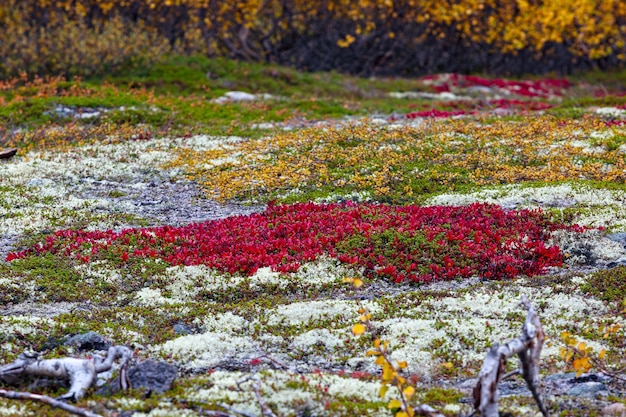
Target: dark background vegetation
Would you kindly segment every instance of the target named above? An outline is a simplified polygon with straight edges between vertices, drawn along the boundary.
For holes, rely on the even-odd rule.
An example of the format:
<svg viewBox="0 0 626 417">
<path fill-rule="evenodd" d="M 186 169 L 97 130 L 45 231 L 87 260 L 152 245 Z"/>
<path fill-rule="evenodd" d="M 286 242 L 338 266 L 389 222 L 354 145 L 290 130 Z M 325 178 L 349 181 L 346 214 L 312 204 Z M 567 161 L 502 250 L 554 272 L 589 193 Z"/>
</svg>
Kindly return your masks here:
<svg viewBox="0 0 626 417">
<path fill-rule="evenodd" d="M 622 67 L 626 59 L 624 44 L 626 37 L 626 4 L 621 0 L 563 0 L 559 2 L 540 0 L 445 0 L 433 2 L 408 0 L 363 0 L 358 2 L 293 0 L 251 0 L 227 2 L 215 0 L 69 0 L 57 1 L 35 0 L 0 0 L 0 75 L 6 77 L 25 72 L 30 74 L 94 75 L 118 71 L 130 65 L 147 65 L 169 52 L 289 65 L 307 71 L 335 70 L 361 76 L 414 76 L 442 72 L 472 73 L 477 72 L 505 75 L 518 75 L 530 73 L 550 73 L 569 74 L 576 70 Z"/>
</svg>

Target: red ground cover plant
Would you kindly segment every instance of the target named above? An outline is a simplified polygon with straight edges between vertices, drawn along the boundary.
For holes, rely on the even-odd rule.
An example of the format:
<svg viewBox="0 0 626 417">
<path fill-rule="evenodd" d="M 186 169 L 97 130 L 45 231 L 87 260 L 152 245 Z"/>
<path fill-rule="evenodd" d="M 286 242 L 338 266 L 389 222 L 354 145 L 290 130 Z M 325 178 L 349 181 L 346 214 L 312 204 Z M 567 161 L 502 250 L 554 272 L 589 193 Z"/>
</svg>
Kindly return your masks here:
<svg viewBox="0 0 626 417">
<path fill-rule="evenodd" d="M 427 118 L 444 118 L 465 115 L 474 115 L 481 111 L 492 111 L 496 109 L 501 109 L 525 112 L 528 111 L 539 111 L 548 109 L 553 107 L 552 104 L 540 101 L 526 101 L 511 99 L 491 99 L 493 100 L 457 101 L 443 102 L 439 104 L 440 109 L 434 108 L 411 112 L 404 115 L 406 119 Z M 396 116 L 389 118 L 393 121 L 398 119 Z"/>
<path fill-rule="evenodd" d="M 404 116 L 408 119 L 425 118 L 443 118 L 461 115 L 471 114 L 472 113 L 465 110 L 448 111 L 442 110 L 432 109 L 430 110 L 420 111 L 408 113 Z"/>
<path fill-rule="evenodd" d="M 52 253 L 59 255 L 75 257 L 84 262 L 94 259 L 116 259 L 124 263 L 135 258 L 159 258 L 173 265 L 194 265 L 203 264 L 224 272 L 251 275 L 259 268 L 268 266 L 277 271 L 290 272 L 298 270 L 301 264 L 327 254 L 349 264 L 362 267 L 369 277 L 379 276 L 399 282 L 405 281 L 424 282 L 477 275 L 491 279 L 510 278 L 520 274 L 537 275 L 547 267 L 560 265 L 562 257 L 558 246 L 546 247 L 551 230 L 561 229 L 582 230 L 577 226 L 568 226 L 552 222 L 547 215 L 537 210 L 510 211 L 495 205 L 475 204 L 460 207 L 442 206 L 425 207 L 413 206 L 392 206 L 376 204 L 328 204 L 300 203 L 291 205 L 269 205 L 266 212 L 174 227 L 169 226 L 111 231 L 60 230 L 25 251 L 8 254 L 7 262 L 33 254 Z"/>
<path fill-rule="evenodd" d="M 561 96 L 567 88 L 571 87 L 571 83 L 565 79 L 557 79 L 525 80 L 521 81 L 498 79 L 488 79 L 476 76 L 472 76 L 457 74 L 443 74 L 423 77 L 422 80 L 432 83 L 434 90 L 438 92 L 448 92 L 456 89 L 474 87 L 479 87 L 496 88 L 514 95 L 538 98 L 548 98 L 552 96 Z"/>
</svg>

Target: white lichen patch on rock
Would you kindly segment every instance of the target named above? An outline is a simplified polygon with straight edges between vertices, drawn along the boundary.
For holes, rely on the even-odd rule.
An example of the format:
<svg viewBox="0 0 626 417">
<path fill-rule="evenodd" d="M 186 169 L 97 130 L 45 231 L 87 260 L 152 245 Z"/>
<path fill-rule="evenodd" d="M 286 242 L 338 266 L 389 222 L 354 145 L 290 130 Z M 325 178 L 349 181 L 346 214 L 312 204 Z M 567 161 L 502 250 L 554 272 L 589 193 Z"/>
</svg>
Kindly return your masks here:
<svg viewBox="0 0 626 417">
<path fill-rule="evenodd" d="M 626 263 L 626 247 L 620 243 L 607 238 L 601 230 L 593 229 L 580 233 L 576 233 L 565 231 L 557 231 L 553 233 L 550 244 L 558 245 L 561 250 L 565 255 L 565 264 L 572 265 L 594 263 L 599 263 L 606 264 L 618 262 Z"/>
<path fill-rule="evenodd" d="M 54 229 L 72 224 L 79 219 L 89 219 L 88 230 L 120 227 L 119 220 L 110 217 L 107 213 L 134 213 L 136 209 L 131 202 L 94 194 L 92 188 L 96 185 L 106 185 L 111 189 L 140 189 L 148 186 L 153 176 L 175 179 L 181 175 L 180 169 L 162 169 L 172 158 L 172 150 L 189 149 L 201 150 L 216 149 L 243 140 L 236 137 L 215 137 L 201 135 L 188 138 L 161 138 L 142 141 L 132 140 L 115 143 L 96 143 L 61 150 L 33 151 L 0 164 L 0 229 L 7 234 L 19 234 L 47 229 Z"/>
<path fill-rule="evenodd" d="M 104 225 L 105 216 L 94 216 L 92 211 L 107 204 L 105 200 L 99 199 L 81 199 L 72 195 L 67 187 L 46 183 L 39 186 L 22 185 L 14 186 L 10 184 L 5 187 L 0 188 L 0 228 L 6 235 L 17 235 L 32 231 L 40 231 L 64 222 L 74 221 L 79 218 L 90 218 L 94 220 L 94 227 Z M 5 184 L 6 179 L 0 174 L 0 186 Z M 4 166 L 0 163 L 0 169 Z"/>
<path fill-rule="evenodd" d="M 603 226 L 618 229 L 626 229 L 626 192 L 621 190 L 612 190 L 592 187 L 587 185 L 564 183 L 566 184 L 540 186 L 535 187 L 516 185 L 507 185 L 496 187 L 488 187 L 479 191 L 467 194 L 445 193 L 429 199 L 425 204 L 430 205 L 467 205 L 477 202 L 481 202 L 500 205 L 505 208 L 515 209 L 528 208 L 539 208 L 555 210 L 570 208 L 576 208 L 575 222 L 581 225 L 595 227 Z"/>
<path fill-rule="evenodd" d="M 201 320 L 197 318 L 196 323 L 202 327 L 204 331 L 228 333 L 233 334 L 241 333 L 250 330 L 251 325 L 245 318 L 227 311 L 226 313 L 219 313 L 210 315 Z"/>
<path fill-rule="evenodd" d="M 143 288 L 136 292 L 135 296 L 135 300 L 139 305 L 148 306 L 156 306 L 175 303 L 175 301 L 170 298 L 167 298 L 162 295 L 160 289 L 147 288 Z"/>
<path fill-rule="evenodd" d="M 325 351 L 333 351 L 345 345 L 346 337 L 345 329 L 337 330 L 331 330 L 324 328 L 318 328 L 306 332 L 294 337 L 290 345 L 291 348 L 304 353 L 308 353 L 312 352 L 316 349 L 323 347 Z"/>
<path fill-rule="evenodd" d="M 185 302 L 194 297 L 201 291 L 222 291 L 228 289 L 235 288 L 245 280 L 245 277 L 235 275 L 223 274 L 204 265 L 195 265 L 185 266 L 184 265 L 169 267 L 166 271 L 165 276 L 169 283 L 167 288 L 171 293 L 170 299 Z"/>
<path fill-rule="evenodd" d="M 336 323 L 341 323 L 347 325 L 358 316 L 357 311 L 360 307 L 356 301 L 340 300 L 321 300 L 298 302 L 279 306 L 275 309 L 265 313 L 269 317 L 268 324 L 279 324 L 296 325 L 306 323 L 317 320 L 332 320 Z M 365 307 L 369 308 L 371 312 L 378 311 L 379 307 L 375 302 L 366 302 Z"/>
<path fill-rule="evenodd" d="M 94 261 L 94 262 L 75 265 L 74 268 L 78 273 L 80 273 L 86 283 L 91 284 L 102 282 L 110 284 L 119 284 L 122 279 L 120 272 L 106 261 Z"/>
<path fill-rule="evenodd" d="M 305 408 L 313 415 L 325 415 L 322 404 L 324 399 L 332 399 L 336 406 L 340 406 L 336 399 L 344 400 L 345 403 L 368 403 L 369 408 L 359 407 L 358 411 L 359 415 L 369 416 L 388 415 L 386 404 L 395 394 L 391 389 L 383 398 L 379 398 L 380 384 L 376 381 L 365 381 L 349 377 L 325 373 L 316 373 L 303 375 L 284 371 L 265 370 L 257 374 L 261 381 L 261 393 L 267 404 L 280 416 L 293 416 L 298 415 L 298 410 Z M 188 394 L 192 400 L 210 403 L 224 403 L 229 404 L 234 408 L 256 415 L 260 415 L 261 411 L 249 382 L 240 384 L 241 390 L 236 383 L 244 378 L 246 374 L 239 372 L 230 372 L 216 371 L 205 377 L 199 383 L 210 388 L 189 390 Z"/>
<path fill-rule="evenodd" d="M 216 332 L 206 332 L 201 334 L 184 335 L 172 340 L 168 341 L 161 345 L 153 346 L 150 350 L 154 353 L 160 354 L 166 357 L 170 357 L 178 362 L 182 368 L 186 369 L 203 368 L 211 368 L 226 360 L 242 359 L 260 355 L 261 352 L 256 343 L 250 336 L 237 336 L 230 333 Z"/>
</svg>

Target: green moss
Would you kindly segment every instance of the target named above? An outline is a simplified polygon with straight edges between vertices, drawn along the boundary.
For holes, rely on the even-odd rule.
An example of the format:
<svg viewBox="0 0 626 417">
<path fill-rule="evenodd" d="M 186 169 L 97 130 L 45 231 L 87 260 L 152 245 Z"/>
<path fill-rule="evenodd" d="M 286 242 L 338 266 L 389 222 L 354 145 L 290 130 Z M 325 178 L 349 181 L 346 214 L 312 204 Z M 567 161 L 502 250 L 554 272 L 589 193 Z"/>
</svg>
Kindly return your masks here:
<svg viewBox="0 0 626 417">
<path fill-rule="evenodd" d="M 590 275 L 587 279 L 586 283 L 581 286 L 581 290 L 591 295 L 608 303 L 615 309 L 620 309 L 626 301 L 626 266 L 621 265 L 611 269 L 599 271 Z"/>
<path fill-rule="evenodd" d="M 11 268 L 15 274 L 22 274 L 25 281 L 32 280 L 41 299 L 52 301 L 79 301 L 88 300 L 93 295 L 93 291 L 86 291 L 81 284 L 81 277 L 73 267 L 72 262 L 66 258 L 58 257 L 50 254 L 46 254 L 42 256 L 33 256 L 11 261 Z"/>
<path fill-rule="evenodd" d="M 443 406 L 447 404 L 454 404 L 464 397 L 463 393 L 454 389 L 448 388 L 440 388 L 439 387 L 430 389 L 423 394 L 421 400 L 423 403 L 428 404 L 432 406 Z"/>
</svg>

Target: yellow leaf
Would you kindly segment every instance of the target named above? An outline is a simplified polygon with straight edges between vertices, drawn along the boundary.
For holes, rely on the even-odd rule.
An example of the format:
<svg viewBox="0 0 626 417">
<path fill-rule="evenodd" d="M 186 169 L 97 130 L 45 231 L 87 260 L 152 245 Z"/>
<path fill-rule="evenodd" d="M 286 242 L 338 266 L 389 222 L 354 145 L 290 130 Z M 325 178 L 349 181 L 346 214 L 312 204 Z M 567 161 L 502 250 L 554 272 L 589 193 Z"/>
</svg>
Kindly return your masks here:
<svg viewBox="0 0 626 417">
<path fill-rule="evenodd" d="M 560 347 L 559 350 L 559 355 L 561 359 L 565 359 L 567 354 L 568 349 L 564 347 Z"/>
<path fill-rule="evenodd" d="M 395 400 L 391 400 L 388 404 L 388 408 L 390 409 L 394 409 L 401 408 L 402 406 L 402 404 L 400 400 L 394 399 Z"/>
<path fill-rule="evenodd" d="M 354 278 L 353 281 L 353 285 L 355 288 L 359 288 L 363 285 L 363 281 L 362 280 L 358 278 Z"/>
<path fill-rule="evenodd" d="M 372 315 L 368 313 L 360 316 L 359 319 L 362 322 L 366 322 L 370 320 L 371 316 Z"/>
<path fill-rule="evenodd" d="M 385 396 L 389 388 L 390 387 L 386 385 L 382 385 L 379 390 L 379 397 L 382 398 Z"/>
<path fill-rule="evenodd" d="M 385 358 L 381 355 L 379 356 L 378 356 L 375 362 L 378 365 L 382 366 L 386 362 Z"/>
<path fill-rule="evenodd" d="M 599 351 L 598 357 L 599 359 L 603 359 L 604 358 L 606 354 L 606 350 L 605 349 L 601 349 L 600 353 Z"/>
<path fill-rule="evenodd" d="M 408 367 L 406 366 L 408 366 L 406 361 L 399 361 L 398 364 L 398 368 L 403 369 Z"/>
<path fill-rule="evenodd" d="M 394 371 L 388 363 L 383 364 L 382 380 L 389 380 L 393 379 L 395 373 Z"/>
<path fill-rule="evenodd" d="M 408 387 L 405 387 L 403 391 L 402 391 L 405 397 L 410 400 L 415 393 L 415 389 L 411 386 L 406 386 Z"/>
<path fill-rule="evenodd" d="M 589 362 L 589 358 L 587 357 L 584 357 L 580 358 L 576 358 L 573 362 L 573 366 L 574 368 L 577 372 L 577 376 L 591 368 L 591 364 Z"/>
<path fill-rule="evenodd" d="M 584 342 L 580 342 L 577 346 L 577 349 L 582 352 L 585 352 L 587 347 L 585 343 Z"/>
<path fill-rule="evenodd" d="M 381 347 L 380 346 L 380 342 L 381 343 L 380 339 L 375 339 L 373 345 L 374 343 L 374 347 L 377 348 Z"/>
<path fill-rule="evenodd" d="M 368 350 L 365 355 L 368 356 L 379 356 L 380 354 L 381 353 L 377 350 Z"/>
<path fill-rule="evenodd" d="M 442 366 L 448 369 L 452 369 L 454 365 L 450 362 L 445 362 L 447 363 L 443 363 Z"/>
<path fill-rule="evenodd" d="M 354 278 L 345 277 L 347 278 L 343 278 L 342 281 L 344 283 L 353 283 Z"/>
<path fill-rule="evenodd" d="M 409 416 L 406 412 L 402 411 L 398 411 L 395 415 L 395 417 L 409 417 Z"/>
<path fill-rule="evenodd" d="M 354 335 L 360 335 L 364 333 L 366 329 L 365 325 L 361 324 L 362 323 L 357 323 L 352 327 L 352 331 Z"/>
</svg>

